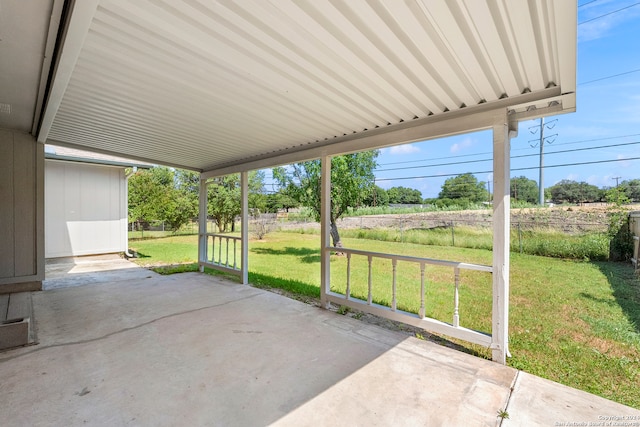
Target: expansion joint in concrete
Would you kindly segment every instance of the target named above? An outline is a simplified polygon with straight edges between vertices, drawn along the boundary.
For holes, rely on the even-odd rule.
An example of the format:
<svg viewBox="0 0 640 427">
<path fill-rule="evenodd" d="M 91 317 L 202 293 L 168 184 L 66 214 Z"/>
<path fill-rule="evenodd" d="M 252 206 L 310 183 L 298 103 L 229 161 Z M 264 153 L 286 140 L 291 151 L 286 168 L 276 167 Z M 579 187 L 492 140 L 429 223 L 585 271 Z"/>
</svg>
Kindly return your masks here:
<svg viewBox="0 0 640 427">
<path fill-rule="evenodd" d="M 108 333 L 99 337 L 88 339 L 49 345 L 35 348 L 31 351 L 25 352 L 4 358 L 0 358 L 0 363 L 6 362 L 11 360 L 16 359 L 38 352 L 53 348 L 71 346 L 97 342 L 111 337 L 147 326 L 163 320 L 201 311 L 221 307 L 241 301 L 253 298 L 259 296 L 259 292 L 251 295 L 235 299 L 221 303 L 165 315 L 134 326 L 129 327 Z"/>
<path fill-rule="evenodd" d="M 516 386 L 518 382 L 519 376 L 521 371 L 517 369 L 507 397 L 504 409 L 504 413 L 508 414 L 509 406 L 512 397 Z M 498 426 L 502 426 L 503 422 L 509 417 L 500 417 L 499 421 Z"/>
</svg>

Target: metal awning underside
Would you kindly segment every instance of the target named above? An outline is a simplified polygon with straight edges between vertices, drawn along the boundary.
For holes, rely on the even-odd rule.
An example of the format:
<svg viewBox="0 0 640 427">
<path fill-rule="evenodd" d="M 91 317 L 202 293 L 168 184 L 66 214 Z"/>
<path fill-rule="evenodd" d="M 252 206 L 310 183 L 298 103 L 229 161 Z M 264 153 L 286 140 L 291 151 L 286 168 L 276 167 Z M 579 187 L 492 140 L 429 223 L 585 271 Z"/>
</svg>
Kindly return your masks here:
<svg viewBox="0 0 640 427">
<path fill-rule="evenodd" d="M 248 162 L 275 163 L 283 153 L 297 152 L 416 126 L 426 126 L 451 118 L 496 108 L 519 113 L 536 108 L 539 115 L 575 110 L 576 44 L 576 1 L 536 0 L 445 0 L 220 1 L 198 0 L 81 0 L 72 7 L 37 134 L 39 141 L 116 154 L 120 156 L 205 171 L 234 167 Z M 378 145 L 389 145 L 408 141 L 390 132 L 390 137 Z"/>
</svg>

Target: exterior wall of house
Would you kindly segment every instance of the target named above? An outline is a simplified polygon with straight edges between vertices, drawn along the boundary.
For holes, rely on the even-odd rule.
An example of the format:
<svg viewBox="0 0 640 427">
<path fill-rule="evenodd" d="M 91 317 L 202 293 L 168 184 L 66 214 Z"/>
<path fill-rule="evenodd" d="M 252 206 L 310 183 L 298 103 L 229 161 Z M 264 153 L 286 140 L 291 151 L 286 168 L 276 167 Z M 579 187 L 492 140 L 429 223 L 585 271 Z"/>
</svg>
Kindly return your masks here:
<svg viewBox="0 0 640 427">
<path fill-rule="evenodd" d="M 124 168 L 54 160 L 45 160 L 45 258 L 91 255 L 120 252 L 125 251 L 127 242 L 126 227 L 127 222 L 126 201 L 126 180 Z"/>
<path fill-rule="evenodd" d="M 12 130 L 0 129 L 0 293 L 40 290 L 44 276 L 44 146 L 36 142 L 35 138 L 28 134 Z"/>
</svg>

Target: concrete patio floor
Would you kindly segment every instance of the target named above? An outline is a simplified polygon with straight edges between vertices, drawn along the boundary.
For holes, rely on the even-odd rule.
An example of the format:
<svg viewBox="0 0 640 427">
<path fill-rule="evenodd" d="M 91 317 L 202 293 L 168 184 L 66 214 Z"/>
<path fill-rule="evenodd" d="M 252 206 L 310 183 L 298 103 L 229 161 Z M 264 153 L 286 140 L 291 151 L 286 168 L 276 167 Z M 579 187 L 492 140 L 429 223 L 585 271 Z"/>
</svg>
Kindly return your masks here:
<svg viewBox="0 0 640 427">
<path fill-rule="evenodd" d="M 479 358 L 327 311 L 269 292 L 195 272 L 163 277 L 122 260 L 99 260 L 92 264 L 50 264 L 44 291 L 32 294 L 39 344 L 0 353 L 0 410 L 2 426 L 142 425 L 289 426 L 496 426 L 502 426 L 606 425 L 605 417 L 624 417 L 640 426 L 640 411 Z M 497 412 L 506 408 L 510 418 L 502 421 Z"/>
</svg>

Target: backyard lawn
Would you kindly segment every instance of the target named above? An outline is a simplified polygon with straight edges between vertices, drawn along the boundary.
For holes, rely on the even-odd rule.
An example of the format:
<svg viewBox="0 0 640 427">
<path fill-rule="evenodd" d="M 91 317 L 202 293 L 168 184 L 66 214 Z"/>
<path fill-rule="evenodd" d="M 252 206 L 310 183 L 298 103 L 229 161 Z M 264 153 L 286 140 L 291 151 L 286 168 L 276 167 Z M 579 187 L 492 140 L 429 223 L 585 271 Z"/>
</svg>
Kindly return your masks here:
<svg viewBox="0 0 640 427">
<path fill-rule="evenodd" d="M 510 328 L 510 366 L 640 409 L 640 282 L 629 264 L 577 261 L 511 253 Z M 319 239 L 317 235 L 274 232 L 267 235 L 263 241 L 251 241 L 249 255 L 250 283 L 264 287 L 277 287 L 309 297 L 319 297 L 320 269 Z M 491 265 L 492 253 L 487 250 L 346 238 L 342 241 L 347 248 Z M 491 278 L 489 273 L 462 271 L 460 290 L 460 325 L 489 333 L 491 326 Z M 144 266 L 164 264 L 193 263 L 197 258 L 197 236 L 177 236 L 157 239 L 131 241 L 129 246 L 141 256 L 135 261 Z M 428 267 L 426 272 L 427 292 L 427 316 L 451 323 L 453 308 L 453 273 L 451 269 Z M 419 306 L 420 272 L 416 265 L 398 263 L 398 308 L 416 313 Z M 374 261 L 374 301 L 388 304 L 391 297 L 391 264 Z M 366 299 L 367 266 L 366 257 L 353 257 L 351 270 L 353 295 Z M 346 257 L 333 256 L 331 261 L 332 289 L 338 292 L 345 292 Z M 456 341 L 468 351 L 483 357 L 490 357 L 490 352 L 480 347 Z M 184 269 L 195 271 L 195 265 L 191 264 Z"/>
</svg>

